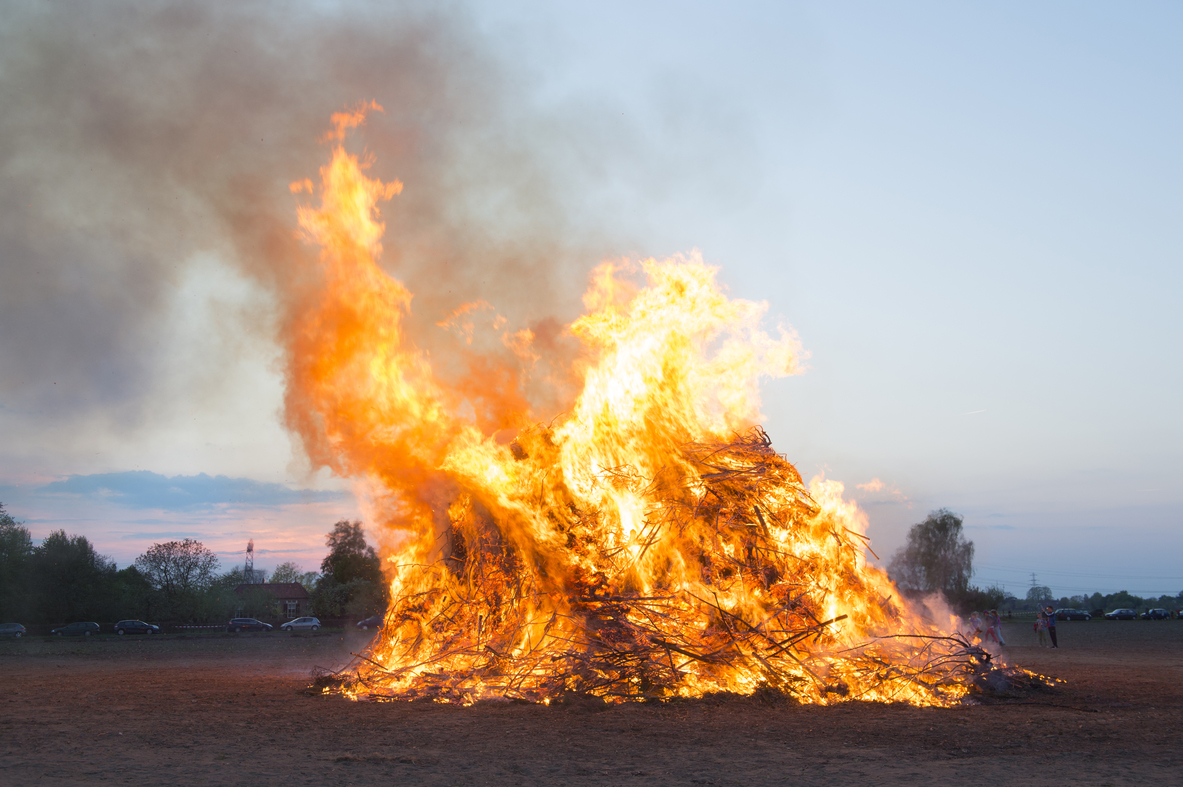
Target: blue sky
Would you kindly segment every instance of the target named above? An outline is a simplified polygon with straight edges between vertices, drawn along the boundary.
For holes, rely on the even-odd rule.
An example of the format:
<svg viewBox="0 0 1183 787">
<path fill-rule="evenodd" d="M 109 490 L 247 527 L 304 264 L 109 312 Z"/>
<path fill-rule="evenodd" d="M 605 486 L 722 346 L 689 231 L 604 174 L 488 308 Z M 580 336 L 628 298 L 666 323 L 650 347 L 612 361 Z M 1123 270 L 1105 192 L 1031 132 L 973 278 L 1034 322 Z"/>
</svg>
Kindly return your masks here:
<svg viewBox="0 0 1183 787">
<path fill-rule="evenodd" d="M 205 475 L 168 477 L 147 471 L 141 470 L 79 476 L 70 476 L 35 488 L 32 493 L 43 496 L 99 497 L 129 508 L 186 511 L 206 510 L 220 505 L 231 504 L 242 506 L 266 507 L 340 500 L 344 495 L 331 491 L 295 490 L 281 484 L 260 482 L 249 479 Z"/>
<path fill-rule="evenodd" d="M 287 485 L 218 475 L 166 476 L 143 470 L 83 475 L 73 475 L 45 483 L 0 486 L 0 500 L 40 538 L 57 529 L 86 534 L 121 567 L 129 564 L 154 543 L 195 537 L 219 555 L 223 571 L 242 563 L 248 541 L 258 539 L 255 551 L 257 566 L 270 568 L 289 560 L 313 570 L 324 555 L 323 537 L 333 522 L 360 516 L 353 495 L 343 490 L 295 489 Z"/>
<path fill-rule="evenodd" d="M 248 146 L 246 128 L 265 128 L 275 183 L 311 174 L 324 150 L 283 140 L 315 140 L 330 109 L 370 96 L 388 107 L 366 141 L 414 198 L 416 169 L 389 142 L 388 128 L 419 121 L 438 135 L 473 193 L 524 172 L 504 193 L 524 218 L 493 223 L 508 235 L 530 236 L 555 211 L 567 239 L 552 273 L 556 303 L 575 301 L 587 272 L 601 256 L 701 251 L 736 297 L 768 300 L 772 317 L 793 326 L 810 354 L 807 373 L 765 387 L 765 424 L 777 447 L 804 471 L 842 480 L 868 511 L 876 551 L 887 557 L 929 510 L 945 506 L 962 513 L 977 550 L 975 581 L 1023 593 L 1032 572 L 1059 595 L 1089 591 L 1180 592 L 1183 579 L 1174 556 L 1183 550 L 1183 420 L 1178 409 L 1183 180 L 1183 10 L 1172 4 L 748 3 L 501 3 L 458 4 L 439 14 L 391 11 L 371 27 L 395 35 L 407 19 L 439 29 L 455 63 L 422 73 L 436 100 L 391 87 L 424 62 L 352 61 L 334 50 L 336 25 L 362 24 L 372 9 L 343 2 L 291 36 L 314 43 L 298 64 L 260 59 L 226 93 L 267 111 L 216 137 L 220 156 Z M 66 132 L 37 125 L 39 108 L 69 106 L 50 89 L 35 100 L 19 96 L 37 83 L 8 60 L 2 90 L 24 114 L 0 154 L 19 184 L 0 232 L 1 359 L 14 372 L 0 387 L 0 500 L 35 528 L 83 532 L 117 557 L 143 541 L 135 533 L 205 533 L 202 514 L 217 514 L 207 536 L 236 544 L 257 512 L 267 537 L 280 539 L 282 514 L 300 518 L 303 546 L 293 552 L 309 569 L 319 560 L 318 539 L 338 516 L 361 515 L 347 483 L 310 470 L 279 422 L 282 392 L 274 347 L 256 327 L 269 301 L 211 242 L 182 248 L 126 240 L 156 231 L 217 238 L 200 206 L 210 190 L 168 191 L 190 171 L 149 166 L 102 135 L 103 124 L 74 123 L 62 169 L 25 169 Z M 140 70 L 129 90 L 198 94 L 196 35 L 176 45 L 182 56 L 156 79 Z M 21 44 L 26 65 L 71 39 L 68 24 L 49 16 L 8 16 L 6 42 L 23 23 L 41 31 Z M 121 197 L 119 174 L 139 168 L 130 202 L 154 230 L 123 214 L 78 220 L 62 206 L 93 205 L 102 193 Z M 100 187 L 66 177 L 109 160 L 118 164 Z M 315 102 L 285 88 L 284 80 L 315 86 Z M 277 25 L 261 4 L 256 23 L 261 37 Z M 321 61 L 333 65 L 322 79 L 303 71 Z M 113 32 L 98 54 L 116 58 Z M 80 501 L 94 501 L 96 517 L 79 514 Z"/>
</svg>

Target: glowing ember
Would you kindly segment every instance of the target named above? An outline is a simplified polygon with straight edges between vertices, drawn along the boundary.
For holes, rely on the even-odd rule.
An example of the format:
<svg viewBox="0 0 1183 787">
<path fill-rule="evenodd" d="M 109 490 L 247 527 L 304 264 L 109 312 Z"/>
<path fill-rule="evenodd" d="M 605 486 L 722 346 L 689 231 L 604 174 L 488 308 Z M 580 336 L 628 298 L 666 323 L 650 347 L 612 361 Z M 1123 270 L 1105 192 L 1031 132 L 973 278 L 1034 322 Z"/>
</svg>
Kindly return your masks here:
<svg viewBox="0 0 1183 787">
<path fill-rule="evenodd" d="M 510 353 L 486 364 L 488 389 L 443 382 L 425 355 L 407 343 L 402 326 L 412 295 L 376 265 L 384 231 L 377 205 L 399 193 L 403 185 L 369 179 L 341 141 L 374 104 L 334 116 L 332 163 L 322 168 L 319 190 L 308 181 L 293 184 L 293 191 L 320 191 L 321 206 L 300 208 L 299 221 L 310 240 L 322 246 L 320 282 L 295 308 L 289 350 L 288 424 L 301 435 L 311 460 L 347 477 L 366 479 L 389 527 L 403 534 L 385 558 L 393 599 L 382 633 L 340 686 L 351 697 L 429 698 L 466 703 L 499 696 L 545 702 L 572 691 L 618 700 L 774 689 L 813 703 L 866 699 L 943 705 L 961 698 L 988 658 L 956 636 L 953 618 L 934 623 L 903 604 L 885 573 L 866 562 L 865 518 L 836 482 L 815 480 L 806 488 L 793 465 L 774 452 L 758 426 L 758 379 L 793 372 L 797 349 L 792 335 L 769 336 L 758 327 L 765 305 L 726 298 L 698 257 L 642 262 L 643 284 L 635 285 L 622 264 L 598 267 L 585 301 L 588 313 L 567 327 L 584 350 L 565 364 L 584 386 L 563 415 L 537 426 L 516 386 L 537 356 L 530 331 L 502 334 Z M 442 326 L 473 336 L 466 315 L 488 305 L 464 304 Z"/>
</svg>

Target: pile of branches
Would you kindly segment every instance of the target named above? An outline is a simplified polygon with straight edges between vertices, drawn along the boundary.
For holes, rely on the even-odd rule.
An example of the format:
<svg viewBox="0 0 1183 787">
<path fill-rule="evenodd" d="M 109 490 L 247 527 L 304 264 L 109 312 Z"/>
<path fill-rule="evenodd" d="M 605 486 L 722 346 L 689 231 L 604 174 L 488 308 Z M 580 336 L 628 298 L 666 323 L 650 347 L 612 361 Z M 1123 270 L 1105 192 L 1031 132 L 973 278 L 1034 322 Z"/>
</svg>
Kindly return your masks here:
<svg viewBox="0 0 1183 787">
<path fill-rule="evenodd" d="M 547 549 L 530 539 L 473 495 L 461 495 L 453 506 L 444 555 L 431 565 L 404 568 L 403 593 L 393 601 L 382 635 L 348 672 L 328 679 L 324 685 L 355 697 L 470 702 L 493 698 L 546 702 L 574 693 L 617 701 L 696 696 L 710 692 L 774 692 L 809 702 L 865 699 L 945 705 L 963 698 L 969 686 L 994 669 L 989 654 L 957 635 L 926 628 L 884 591 L 887 581 L 861 561 L 866 539 L 820 509 L 792 464 L 772 450 L 768 436 L 758 427 L 725 442 L 682 444 L 668 467 L 646 479 L 627 466 L 601 472 L 597 483 L 637 491 L 649 504 L 642 529 L 626 541 L 604 537 L 612 525 L 603 512 L 582 506 L 552 478 L 543 479 Z M 555 448 L 545 428 L 520 437 L 513 454 L 523 461 L 534 454 L 540 468 L 552 466 L 538 454 Z M 836 593 L 855 611 L 827 616 Z"/>
</svg>

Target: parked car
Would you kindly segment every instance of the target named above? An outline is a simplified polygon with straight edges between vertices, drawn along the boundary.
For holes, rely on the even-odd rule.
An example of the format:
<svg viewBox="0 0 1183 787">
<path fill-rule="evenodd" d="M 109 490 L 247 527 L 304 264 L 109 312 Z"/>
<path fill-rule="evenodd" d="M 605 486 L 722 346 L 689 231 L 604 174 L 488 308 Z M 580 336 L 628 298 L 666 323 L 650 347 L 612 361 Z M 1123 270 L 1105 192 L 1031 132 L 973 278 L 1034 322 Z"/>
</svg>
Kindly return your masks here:
<svg viewBox="0 0 1183 787">
<path fill-rule="evenodd" d="M 384 620 L 384 615 L 375 615 L 360 621 L 356 624 L 359 629 L 366 630 L 371 628 L 378 629 L 382 628 Z"/>
<path fill-rule="evenodd" d="M 132 634 L 150 634 L 160 633 L 160 627 L 137 620 L 123 620 L 115 624 L 114 630 L 117 635 Z"/>
<path fill-rule="evenodd" d="M 100 632 L 100 625 L 94 622 L 75 622 L 52 630 L 51 634 L 59 636 L 89 636 Z"/>
<path fill-rule="evenodd" d="M 1171 616 L 1170 612 L 1165 609 L 1159 608 L 1151 609 L 1141 615 L 1141 618 L 1145 620 L 1163 620 L 1170 619 Z"/>
<path fill-rule="evenodd" d="M 253 618 L 234 618 L 228 624 L 227 631 L 233 633 L 237 633 L 245 631 L 271 631 L 274 627 Z"/>
<path fill-rule="evenodd" d="M 321 626 L 319 619 L 315 617 L 300 617 L 281 625 L 281 630 L 285 631 L 304 630 L 314 631 L 318 630 Z"/>
<path fill-rule="evenodd" d="M 23 625 L 16 623 L 8 623 L 4 624 L 0 624 L 0 636 L 6 636 L 19 637 L 23 636 L 27 633 L 25 628 Z"/>
<path fill-rule="evenodd" d="M 1064 608 L 1066 609 L 1058 609 L 1054 611 L 1057 621 L 1062 620 L 1091 620 L 1091 615 L 1084 610 Z"/>
<path fill-rule="evenodd" d="M 1133 620 L 1137 618 L 1137 615 L 1134 610 L 1126 608 L 1121 609 L 1116 609 L 1104 615 L 1105 618 L 1111 620 Z"/>
</svg>

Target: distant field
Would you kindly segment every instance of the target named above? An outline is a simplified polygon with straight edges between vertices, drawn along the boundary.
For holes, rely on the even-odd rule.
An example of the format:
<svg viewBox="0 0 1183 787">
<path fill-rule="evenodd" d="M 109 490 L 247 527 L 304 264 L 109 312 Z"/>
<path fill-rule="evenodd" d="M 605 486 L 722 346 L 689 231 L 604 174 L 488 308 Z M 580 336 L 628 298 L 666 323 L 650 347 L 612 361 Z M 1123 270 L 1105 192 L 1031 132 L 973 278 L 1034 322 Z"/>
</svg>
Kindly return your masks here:
<svg viewBox="0 0 1183 787">
<path fill-rule="evenodd" d="M 230 634 L 224 631 L 214 632 L 156 635 L 126 635 L 102 634 L 89 637 L 45 637 L 0 638 L 0 667 L 8 657 L 50 658 L 59 656 L 101 660 L 194 658 L 214 661 L 227 660 L 237 663 L 252 662 L 263 668 L 276 658 L 299 661 L 307 660 L 309 671 L 315 666 L 338 666 L 350 660 L 350 652 L 364 648 L 373 636 L 360 631 L 338 630 L 323 630 L 316 632 L 285 633 L 279 632 Z"/>
<path fill-rule="evenodd" d="M 943 709 L 852 702 L 828 707 L 765 704 L 754 698 L 711 698 L 690 702 L 600 706 L 578 703 L 540 706 L 490 702 L 465 709 L 428 703 L 366 703 L 307 693 L 310 669 L 342 665 L 369 640 L 362 631 L 147 636 L 0 640 L 0 784 L 62 785 L 101 781 L 156 785 L 229 784 L 484 785 L 827 785 L 834 784 L 907 785 L 1181 784 L 1183 763 L 1178 737 L 1183 727 L 1183 621 L 1092 621 L 1060 624 L 1058 651 L 1038 648 L 1029 624 L 1004 624 L 1007 660 L 1067 681 L 1053 693 Z"/>
<path fill-rule="evenodd" d="M 1057 621 L 1057 636 L 1061 649 L 1070 648 L 1086 651 L 1103 651 L 1109 654 L 1138 651 L 1147 647 L 1158 648 L 1183 648 L 1183 620 L 1145 621 L 1141 620 L 1115 621 L 1095 618 L 1088 621 Z M 1028 646 L 1038 652 L 1038 637 L 1032 627 L 1032 621 L 1017 623 L 1003 623 L 1003 632 L 1009 646 Z"/>
<path fill-rule="evenodd" d="M 66 655 L 103 658 L 180 655 L 243 658 L 298 655 L 336 657 L 348 661 L 350 652 L 365 647 L 374 634 L 350 629 L 325 629 L 320 631 L 293 633 L 279 632 L 230 634 L 223 630 L 161 635 L 125 635 L 103 634 L 87 637 L 28 636 L 18 639 L 0 637 L 0 656 L 43 656 Z M 1056 625 L 1061 649 L 1073 649 L 1083 652 L 1102 652 L 1109 655 L 1143 650 L 1148 647 L 1183 650 L 1183 620 L 1149 621 L 1113 621 L 1096 619 L 1089 621 L 1061 621 Z M 1003 623 L 1003 630 L 1009 652 L 1017 660 L 1021 652 L 1025 659 L 1040 651 L 1030 622 Z"/>
</svg>

